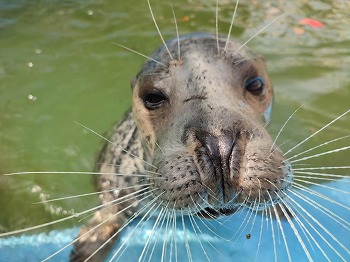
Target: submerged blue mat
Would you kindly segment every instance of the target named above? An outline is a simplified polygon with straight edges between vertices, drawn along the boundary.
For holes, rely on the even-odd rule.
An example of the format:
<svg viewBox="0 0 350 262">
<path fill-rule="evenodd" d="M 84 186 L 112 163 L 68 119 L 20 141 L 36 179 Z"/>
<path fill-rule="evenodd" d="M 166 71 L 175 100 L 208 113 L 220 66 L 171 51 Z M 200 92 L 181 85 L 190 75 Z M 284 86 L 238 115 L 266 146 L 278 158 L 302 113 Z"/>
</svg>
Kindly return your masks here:
<svg viewBox="0 0 350 262">
<path fill-rule="evenodd" d="M 169 250 L 177 250 L 177 261 L 188 261 L 188 254 L 190 250 L 192 261 L 233 261 L 237 262 L 256 261 L 275 261 L 274 244 L 275 242 L 278 261 L 288 261 L 288 254 L 285 247 L 284 239 L 285 237 L 292 261 L 308 261 L 308 255 L 303 250 L 293 229 L 286 220 L 282 221 L 284 236 L 279 228 L 278 222 L 274 221 L 273 228 L 275 238 L 272 237 L 272 227 L 270 221 L 258 214 L 244 211 L 228 219 L 224 218 L 220 220 L 221 225 L 215 221 L 208 221 L 206 226 L 199 220 L 193 221 L 188 219 L 185 223 L 186 235 L 184 232 L 181 219 L 177 219 L 177 229 L 175 234 L 164 225 L 162 229 L 157 230 L 153 237 L 162 236 L 156 244 L 151 244 L 145 255 L 147 261 L 152 253 L 152 261 L 161 261 L 162 253 L 165 261 L 170 261 Z M 314 194 L 307 194 L 301 191 L 308 199 L 302 205 L 310 215 L 317 218 L 319 224 L 315 223 L 308 215 L 299 216 L 306 228 L 301 229 L 297 226 L 299 234 L 302 238 L 314 261 L 327 261 L 326 255 L 330 261 L 350 261 L 350 240 L 349 225 L 345 225 L 341 218 L 346 222 L 350 222 L 350 195 L 341 191 L 331 190 L 325 187 L 312 187 L 320 194 L 324 194 L 339 203 L 333 203 Z M 77 228 L 58 231 L 53 231 L 48 234 L 26 235 L 4 238 L 0 239 L 0 261 L 23 262 L 41 261 L 73 240 L 78 232 Z M 114 250 L 118 250 L 124 241 L 126 243 L 116 257 L 123 261 L 137 261 L 152 232 L 154 220 L 142 222 L 143 228 L 136 227 L 137 221 L 125 229 L 119 240 L 115 245 Z M 331 210 L 334 214 L 338 214 L 338 223 L 319 210 L 306 204 L 312 199 L 317 200 L 317 203 Z M 337 188 L 337 190 L 349 191 L 349 179 L 327 183 L 326 186 Z M 72 247 L 70 246 L 49 261 L 67 261 Z M 168 236 L 167 243 L 167 252 L 163 253 L 163 236 Z M 194 222 L 200 229 L 193 230 L 192 226 Z M 305 222 L 305 218 L 312 222 L 312 226 Z M 298 223 L 297 219 L 293 219 L 294 224 Z M 131 232 L 135 233 L 130 237 L 128 236 Z M 312 237 L 307 233 L 312 231 Z M 243 219 L 249 223 L 242 223 Z M 231 241 L 224 240 L 221 236 Z M 319 236 L 317 232 L 322 232 Z"/>
</svg>

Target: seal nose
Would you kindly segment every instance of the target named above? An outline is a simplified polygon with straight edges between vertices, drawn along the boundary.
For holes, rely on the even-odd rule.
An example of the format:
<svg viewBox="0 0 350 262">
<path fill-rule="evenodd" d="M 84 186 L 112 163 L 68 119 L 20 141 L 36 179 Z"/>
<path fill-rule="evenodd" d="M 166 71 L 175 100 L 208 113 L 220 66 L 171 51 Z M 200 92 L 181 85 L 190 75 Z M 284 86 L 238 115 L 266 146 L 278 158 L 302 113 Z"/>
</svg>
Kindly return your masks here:
<svg viewBox="0 0 350 262">
<path fill-rule="evenodd" d="M 222 174 L 229 172 L 229 166 L 230 158 L 233 149 L 235 145 L 235 136 L 231 131 L 226 131 L 218 136 L 209 133 L 203 132 L 199 132 L 196 134 L 197 138 L 205 149 L 215 169 L 219 169 Z"/>
</svg>

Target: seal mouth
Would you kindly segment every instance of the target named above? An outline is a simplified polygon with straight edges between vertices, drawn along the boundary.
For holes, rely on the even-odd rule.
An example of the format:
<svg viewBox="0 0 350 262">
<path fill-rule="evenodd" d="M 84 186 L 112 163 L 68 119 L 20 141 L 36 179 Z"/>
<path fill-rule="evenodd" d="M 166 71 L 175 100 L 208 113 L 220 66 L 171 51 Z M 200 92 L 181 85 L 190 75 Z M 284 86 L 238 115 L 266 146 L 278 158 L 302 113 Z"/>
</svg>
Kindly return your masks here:
<svg viewBox="0 0 350 262">
<path fill-rule="evenodd" d="M 237 211 L 239 209 L 237 208 L 227 209 L 225 208 L 215 209 L 207 207 L 208 208 L 205 208 L 199 212 L 198 211 L 195 215 L 201 218 L 210 219 L 215 219 L 221 216 L 227 216 L 231 215 Z"/>
</svg>

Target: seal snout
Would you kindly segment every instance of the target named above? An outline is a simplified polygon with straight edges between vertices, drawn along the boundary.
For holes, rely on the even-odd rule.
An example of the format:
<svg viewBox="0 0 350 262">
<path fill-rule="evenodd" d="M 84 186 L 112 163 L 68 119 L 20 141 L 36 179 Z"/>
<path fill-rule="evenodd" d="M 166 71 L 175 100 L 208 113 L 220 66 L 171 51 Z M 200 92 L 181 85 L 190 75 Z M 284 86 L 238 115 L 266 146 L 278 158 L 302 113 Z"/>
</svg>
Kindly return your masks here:
<svg viewBox="0 0 350 262">
<path fill-rule="evenodd" d="M 196 154 L 196 160 L 201 178 L 201 181 L 210 189 L 212 193 L 215 193 L 215 199 L 220 201 L 223 204 L 228 202 L 232 199 L 225 190 L 233 177 L 237 176 L 240 166 L 242 155 L 242 144 L 240 141 L 241 133 L 227 130 L 223 130 L 217 135 L 204 131 L 198 131 L 194 134 L 199 143 L 199 147 L 195 150 Z"/>
<path fill-rule="evenodd" d="M 215 169 L 217 169 L 222 172 L 227 171 L 228 167 L 229 160 L 234 146 L 236 141 L 236 135 L 233 134 L 233 132 L 227 131 L 222 134 L 218 136 L 205 132 L 201 131 L 196 134 L 196 137 L 204 148 Z"/>
</svg>

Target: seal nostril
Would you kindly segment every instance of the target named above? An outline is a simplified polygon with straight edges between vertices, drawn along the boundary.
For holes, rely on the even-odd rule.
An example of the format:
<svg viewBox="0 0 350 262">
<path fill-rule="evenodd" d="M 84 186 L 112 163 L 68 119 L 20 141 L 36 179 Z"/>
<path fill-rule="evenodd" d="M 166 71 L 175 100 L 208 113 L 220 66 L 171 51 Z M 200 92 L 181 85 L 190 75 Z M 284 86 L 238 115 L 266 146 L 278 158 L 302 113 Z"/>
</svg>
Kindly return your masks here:
<svg viewBox="0 0 350 262">
<path fill-rule="evenodd" d="M 222 174 L 229 172 L 229 160 L 233 150 L 235 143 L 236 139 L 232 132 L 228 131 L 224 131 L 220 136 L 215 136 L 207 132 L 200 131 L 196 133 L 196 137 L 201 144 L 201 146 L 205 148 L 205 151 L 210 159 L 215 169 L 219 169 Z"/>
</svg>

